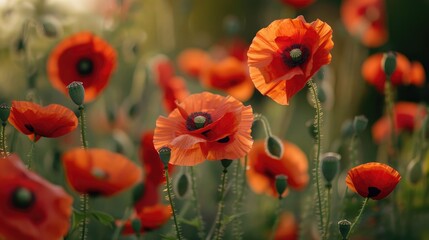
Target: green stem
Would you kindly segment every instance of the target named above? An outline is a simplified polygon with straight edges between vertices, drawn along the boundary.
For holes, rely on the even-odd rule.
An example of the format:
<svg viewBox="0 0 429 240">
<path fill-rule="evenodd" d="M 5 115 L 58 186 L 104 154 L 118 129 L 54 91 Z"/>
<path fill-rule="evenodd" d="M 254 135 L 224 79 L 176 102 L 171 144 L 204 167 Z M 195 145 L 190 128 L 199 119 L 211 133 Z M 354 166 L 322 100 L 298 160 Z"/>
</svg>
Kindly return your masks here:
<svg viewBox="0 0 429 240">
<path fill-rule="evenodd" d="M 204 239 L 205 235 L 204 228 L 204 224 L 202 216 L 200 210 L 200 205 L 197 197 L 196 180 L 196 179 L 193 166 L 191 166 L 190 169 L 191 178 L 192 194 L 192 200 L 194 204 L 194 207 L 196 212 L 198 224 L 198 236 L 201 238 L 199 239 Z"/>
<path fill-rule="evenodd" d="M 326 186 L 327 196 L 327 202 L 326 207 L 327 217 L 323 239 L 329 239 L 329 233 L 331 209 L 330 210 L 331 206 L 331 186 Z"/>
<path fill-rule="evenodd" d="M 369 199 L 367 196 L 364 201 L 360 210 L 359 213 L 355 219 L 355 220 L 351 226 L 350 230 L 346 237 L 346 239 L 349 239 L 350 235 L 352 234 L 354 229 L 359 221 L 364 210 L 366 206 Z"/>
<path fill-rule="evenodd" d="M 6 122 L 2 122 L 1 133 L 1 140 L 0 138 L 1 143 L 2 153 L 5 158 L 8 155 L 6 143 L 6 137 L 5 132 L 6 124 L 7 124 Z"/>
<path fill-rule="evenodd" d="M 87 228 L 88 220 L 87 213 L 89 209 L 89 198 L 88 194 L 81 194 L 80 197 L 81 205 L 81 209 L 83 214 L 83 218 L 80 223 L 81 227 L 81 235 L 80 240 L 85 240 L 87 236 L 88 229 Z M 83 105 L 79 106 L 80 115 L 79 119 L 80 121 L 81 139 L 83 148 L 88 150 L 88 144 L 86 138 L 86 126 L 85 109 Z"/>
<path fill-rule="evenodd" d="M 319 162 L 321 150 L 321 117 L 322 119 L 321 112 L 321 106 L 320 102 L 317 97 L 317 87 L 315 83 L 311 80 L 307 82 L 311 90 L 312 96 L 314 103 L 316 111 L 315 120 L 314 124 L 317 132 L 316 137 L 316 144 L 315 142 L 316 147 L 314 160 L 315 166 L 315 172 L 314 170 L 317 192 L 317 202 L 319 213 L 318 211 L 319 219 L 319 223 L 322 233 L 323 231 L 324 221 L 323 217 L 322 206 L 321 189 L 320 184 L 319 170 L 320 166 Z"/>
<path fill-rule="evenodd" d="M 86 131 L 86 122 L 85 109 L 83 105 L 80 105 L 79 107 L 80 115 L 80 119 L 79 117 L 80 123 L 81 129 L 80 127 L 81 133 L 81 139 L 83 148 L 86 149 L 88 148 L 88 145 Z"/>
<path fill-rule="evenodd" d="M 356 145 L 357 135 L 358 134 L 354 133 L 350 141 L 349 148 L 349 157 L 350 159 L 349 164 L 351 163 L 353 167 L 358 165 L 358 162 L 356 158 L 356 152 L 355 147 Z"/>
<path fill-rule="evenodd" d="M 278 205 L 275 214 L 275 220 L 272 227 L 270 239 L 273 240 L 275 239 L 276 231 L 279 223 L 281 211 L 281 202 L 282 198 L 280 194 L 278 201 Z"/>
<path fill-rule="evenodd" d="M 27 156 L 28 156 L 27 169 L 32 169 L 32 164 L 34 156 L 35 149 L 36 137 L 37 137 L 35 133 L 34 135 L 34 138 L 32 142 L 31 140 L 31 147 L 29 152 Z"/>
<path fill-rule="evenodd" d="M 254 123 L 255 121 L 259 121 L 263 124 L 265 132 L 267 136 L 268 137 L 272 136 L 272 132 L 268 121 L 266 117 L 261 114 L 254 114 Z"/>
<path fill-rule="evenodd" d="M 175 207 L 172 196 L 171 189 L 171 184 L 168 171 L 168 167 L 164 168 L 164 169 L 166 180 L 168 198 L 172 211 L 175 227 L 177 239 L 181 240 L 182 239 L 181 234 L 180 227 L 177 220 L 176 212 Z"/>
<path fill-rule="evenodd" d="M 222 172 L 220 194 L 220 199 L 218 205 L 217 215 L 216 222 L 215 235 L 216 235 L 215 239 L 217 240 L 222 239 L 222 232 L 223 234 L 222 228 L 224 204 L 226 179 L 227 173 L 227 168 L 224 168 L 223 172 Z"/>
<path fill-rule="evenodd" d="M 394 106 L 394 102 L 392 88 L 390 77 L 387 77 L 387 78 L 385 82 L 385 102 L 386 112 L 388 116 L 390 128 L 390 140 L 388 152 L 389 152 L 389 159 L 388 157 L 389 163 L 392 163 L 397 161 L 392 161 L 392 157 L 393 157 L 395 153 L 396 141 L 396 133 L 395 122 L 394 109 L 393 111 Z M 394 167 L 396 164 L 395 162 Z"/>
</svg>

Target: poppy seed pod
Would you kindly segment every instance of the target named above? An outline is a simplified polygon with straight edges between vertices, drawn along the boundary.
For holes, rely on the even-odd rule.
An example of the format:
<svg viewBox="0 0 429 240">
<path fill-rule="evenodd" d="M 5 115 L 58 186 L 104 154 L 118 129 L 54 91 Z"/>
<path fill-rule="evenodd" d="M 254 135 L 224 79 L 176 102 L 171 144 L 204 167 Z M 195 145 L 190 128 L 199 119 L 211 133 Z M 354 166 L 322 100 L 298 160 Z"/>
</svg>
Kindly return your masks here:
<svg viewBox="0 0 429 240">
<path fill-rule="evenodd" d="M 287 188 L 288 185 L 287 180 L 288 179 L 287 176 L 283 175 L 277 175 L 275 180 L 275 184 L 278 195 L 279 193 L 279 198 L 281 199 L 283 194 Z"/>
<path fill-rule="evenodd" d="M 338 228 L 341 235 L 343 239 L 347 239 L 347 236 L 350 230 L 351 226 L 351 222 L 347 220 L 340 220 L 338 223 Z"/>
<path fill-rule="evenodd" d="M 72 100 L 76 105 L 80 106 L 83 104 L 85 95 L 85 90 L 82 82 L 74 81 L 67 86 L 69 94 L 69 95 Z"/>
<path fill-rule="evenodd" d="M 331 182 L 335 177 L 339 171 L 339 159 L 340 161 L 341 157 L 339 154 L 331 152 L 330 152 L 323 154 L 321 160 L 321 167 L 323 176 L 326 181 L 326 185 L 327 187 L 331 187 Z"/>
<path fill-rule="evenodd" d="M 281 140 L 274 136 L 269 136 L 266 140 L 266 151 L 268 155 L 274 158 L 279 159 L 282 157 L 284 152 L 283 145 L 281 141 Z"/>
<path fill-rule="evenodd" d="M 395 53 L 391 51 L 386 53 L 383 56 L 381 64 L 382 64 L 382 68 L 385 73 L 388 77 L 392 75 L 396 68 L 397 63 L 396 60 L 396 53 Z"/>
<path fill-rule="evenodd" d="M 353 121 L 353 129 L 355 134 L 359 134 L 363 132 L 366 128 L 368 123 L 368 119 L 363 115 L 358 115 L 360 116 L 355 116 L 354 120 Z"/>
<path fill-rule="evenodd" d="M 232 161 L 233 160 L 227 159 L 223 159 L 222 158 L 221 163 L 224 168 L 225 169 L 226 169 L 231 165 Z"/>
<path fill-rule="evenodd" d="M 166 147 L 162 147 L 158 152 L 161 160 L 164 165 L 164 168 L 167 169 L 168 169 L 168 164 L 170 160 L 171 156 L 171 150 L 170 148 L 165 146 Z"/>
<path fill-rule="evenodd" d="M 3 103 L 1 104 L 0 105 L 0 119 L 4 122 L 6 122 L 8 120 L 10 113 L 10 106 L 6 105 L 8 104 Z"/>
</svg>

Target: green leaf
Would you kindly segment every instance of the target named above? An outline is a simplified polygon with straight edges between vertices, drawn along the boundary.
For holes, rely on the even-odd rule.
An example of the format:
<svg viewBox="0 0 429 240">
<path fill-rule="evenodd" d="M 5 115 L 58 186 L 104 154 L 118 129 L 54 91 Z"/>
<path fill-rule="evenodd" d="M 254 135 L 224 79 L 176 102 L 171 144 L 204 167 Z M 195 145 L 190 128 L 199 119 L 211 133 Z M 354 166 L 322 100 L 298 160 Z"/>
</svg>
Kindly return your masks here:
<svg viewBox="0 0 429 240">
<path fill-rule="evenodd" d="M 189 220 L 182 218 L 178 218 L 178 221 L 184 224 L 185 224 L 198 228 L 199 226 L 199 222 L 197 218 L 191 219 L 193 220 Z"/>
<path fill-rule="evenodd" d="M 161 236 L 160 234 L 161 239 L 166 240 L 176 240 L 177 239 L 176 236 L 166 235 L 162 234 Z"/>
<path fill-rule="evenodd" d="M 72 220 L 72 224 L 71 229 L 73 229 L 73 230 L 77 228 L 78 228 L 79 225 L 81 221 L 85 218 L 83 213 L 75 209 L 73 209 Z"/>
<path fill-rule="evenodd" d="M 113 227 L 114 217 L 107 213 L 99 211 L 95 211 L 93 210 L 89 212 L 90 216 L 102 224 L 110 227 L 111 228 Z"/>
</svg>

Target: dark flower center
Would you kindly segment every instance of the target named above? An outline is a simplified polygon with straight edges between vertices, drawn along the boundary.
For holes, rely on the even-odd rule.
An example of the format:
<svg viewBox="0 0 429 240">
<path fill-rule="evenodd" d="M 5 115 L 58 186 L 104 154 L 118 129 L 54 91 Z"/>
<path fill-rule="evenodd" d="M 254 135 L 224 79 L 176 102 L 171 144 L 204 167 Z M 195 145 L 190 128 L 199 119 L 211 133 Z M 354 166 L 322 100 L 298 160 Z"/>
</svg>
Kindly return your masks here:
<svg viewBox="0 0 429 240">
<path fill-rule="evenodd" d="M 368 196 L 366 197 L 371 198 L 375 197 L 381 193 L 381 190 L 375 187 L 368 187 Z"/>
<path fill-rule="evenodd" d="M 310 52 L 308 48 L 300 44 L 293 44 L 293 45 L 283 50 L 282 54 L 281 55 L 283 62 L 288 66 L 292 68 L 293 67 L 299 66 L 305 63 L 307 60 L 310 54 Z"/>
<path fill-rule="evenodd" d="M 90 75 L 93 71 L 93 67 L 94 68 L 92 60 L 88 58 L 83 58 L 79 60 L 76 65 L 76 69 L 79 74 L 79 75 L 84 76 Z"/>
<path fill-rule="evenodd" d="M 229 136 L 227 136 L 221 139 L 217 140 L 218 143 L 228 143 L 230 140 Z"/>
<path fill-rule="evenodd" d="M 35 195 L 31 191 L 24 187 L 18 187 L 12 192 L 11 199 L 12 205 L 17 209 L 22 210 L 26 210 L 30 208 L 35 202 Z"/>
<path fill-rule="evenodd" d="M 186 126 L 189 131 L 193 131 L 204 127 L 211 123 L 212 123 L 211 115 L 205 112 L 195 112 L 191 114 L 190 114 L 186 120 Z"/>
</svg>

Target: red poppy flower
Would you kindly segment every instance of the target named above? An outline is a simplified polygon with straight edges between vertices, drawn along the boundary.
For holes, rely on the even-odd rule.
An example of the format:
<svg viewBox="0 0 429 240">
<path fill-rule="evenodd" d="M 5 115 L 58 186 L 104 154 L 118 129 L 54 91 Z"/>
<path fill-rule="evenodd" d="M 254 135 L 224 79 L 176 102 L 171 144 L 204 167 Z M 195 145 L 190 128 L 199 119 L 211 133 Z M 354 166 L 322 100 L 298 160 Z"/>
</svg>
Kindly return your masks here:
<svg viewBox="0 0 429 240">
<path fill-rule="evenodd" d="M 18 130 L 24 134 L 29 136 L 33 141 L 34 137 L 36 141 L 42 137 L 54 138 L 62 136 L 71 132 L 78 126 L 78 120 L 73 111 L 63 106 L 57 104 L 53 104 L 43 107 L 35 103 L 23 101 L 12 101 L 12 106 L 9 118 L 9 122 Z"/>
<path fill-rule="evenodd" d="M 396 170 L 385 164 L 374 162 L 364 164 L 360 165 L 349 170 L 346 180 L 347 186 L 353 191 L 365 198 L 370 198 L 375 200 L 379 200 L 384 198 L 390 194 L 394 189 L 398 183 L 401 178 L 400 174 Z"/>
<path fill-rule="evenodd" d="M 288 177 L 288 184 L 291 188 L 299 190 L 305 187 L 309 183 L 308 166 L 308 161 L 304 152 L 294 144 L 284 141 L 283 140 L 284 154 L 280 159 L 273 158 L 267 154 L 265 146 L 265 141 L 261 140 L 255 142 L 251 150 L 248 155 L 249 164 L 249 168 L 247 172 L 247 176 L 249 184 L 253 191 L 257 193 L 264 193 L 269 194 L 275 197 L 279 197 L 275 187 L 275 179 L 277 175 L 284 175 Z"/>
<path fill-rule="evenodd" d="M 297 240 L 298 238 L 298 234 L 299 230 L 295 218 L 293 214 L 288 212 L 284 212 L 286 213 L 282 213 L 279 217 L 279 221 L 274 237 L 275 240 Z"/>
<path fill-rule="evenodd" d="M 282 3 L 292 6 L 295 8 L 303 8 L 308 6 L 312 4 L 315 0 L 281 0 Z"/>
<path fill-rule="evenodd" d="M 216 63 L 211 64 L 202 72 L 202 82 L 206 87 L 211 88 L 222 90 L 228 94 L 241 101 L 245 101 L 249 99 L 253 94 L 254 90 L 254 86 L 250 78 L 246 68 L 241 61 L 233 57 L 228 57 Z"/>
<path fill-rule="evenodd" d="M 396 53 L 396 61 L 397 63 L 396 68 L 392 75 L 390 79 L 393 86 L 402 85 L 406 85 L 410 84 L 418 86 L 423 86 L 425 79 L 425 72 L 423 66 L 418 62 L 412 62 L 411 64 L 407 57 L 400 53 Z M 365 60 L 362 66 L 362 74 L 364 79 L 370 84 L 375 86 L 378 91 L 384 92 L 384 85 L 386 80 L 386 76 L 383 70 L 382 65 L 383 53 L 379 53 L 372 55 Z"/>
<path fill-rule="evenodd" d="M 148 206 L 139 211 L 133 216 L 132 215 L 131 220 L 126 221 L 123 226 L 122 235 L 136 234 L 135 233 L 130 222 L 134 219 L 140 219 L 142 226 L 139 233 L 142 233 L 160 228 L 170 220 L 172 213 L 170 205 L 157 204 L 152 206 Z M 119 224 L 123 224 L 120 221 Z"/>
<path fill-rule="evenodd" d="M 74 149 L 66 152 L 62 157 L 63 162 L 67 179 L 71 187 L 76 191 L 83 194 L 111 196 L 130 187 L 142 180 L 142 173 L 141 169 L 123 155 L 115 153 L 102 149 Z"/>
<path fill-rule="evenodd" d="M 273 22 L 267 27 L 260 30 L 255 36 L 248 52 L 248 62 L 250 75 L 256 87 L 263 95 L 267 95 L 279 104 L 286 105 L 293 96 L 304 87 L 308 80 L 324 65 L 330 63 L 331 59 L 330 51 L 333 47 L 332 34 L 332 29 L 327 23 L 317 20 L 311 23 L 307 23 L 303 17 L 300 16 L 294 19 L 287 19 L 277 20 Z"/>
<path fill-rule="evenodd" d="M 166 181 L 164 174 L 164 166 L 159 156 L 158 152 L 155 148 L 153 143 L 154 131 L 150 131 L 144 133 L 141 137 L 141 141 L 139 153 L 141 161 L 145 171 L 145 183 L 152 182 L 156 186 L 158 186 Z M 169 173 L 171 174 L 175 166 L 170 164 L 169 167 Z"/>
<path fill-rule="evenodd" d="M 170 163 L 175 165 L 192 166 L 207 160 L 238 159 L 245 156 L 252 146 L 253 141 L 250 134 L 253 121 L 253 114 L 251 106 L 245 106 L 240 102 L 230 96 L 224 97 L 206 92 L 191 95 L 178 105 L 176 109 L 169 114 L 168 118 L 162 116 L 157 119 L 154 137 L 154 145 L 157 150 L 166 146 L 171 148 L 171 156 Z"/>
<path fill-rule="evenodd" d="M 36 240 L 40 239 L 53 240 L 61 239 L 67 232 L 70 226 L 69 222 L 71 214 L 73 199 L 58 186 L 53 185 L 39 176 L 32 172 L 28 171 L 17 155 L 13 154 L 6 157 L 0 158 L 0 239 L 17 240 Z"/>
<path fill-rule="evenodd" d="M 204 67 L 211 61 L 208 53 L 202 50 L 194 48 L 190 48 L 185 50 L 180 53 L 177 59 L 178 66 L 181 71 L 191 76 L 195 77 L 199 77 Z"/>
<path fill-rule="evenodd" d="M 425 108 L 415 103 L 409 102 L 399 102 L 395 104 L 393 111 L 394 113 L 396 134 L 398 134 L 404 130 L 411 132 L 417 127 L 418 129 L 421 125 L 423 120 L 426 113 Z M 372 127 L 372 134 L 373 138 L 376 143 L 380 143 L 384 140 L 389 137 L 391 133 L 390 122 L 389 118 L 386 116 L 384 116 L 375 123 Z"/>
<path fill-rule="evenodd" d="M 376 47 L 380 46 L 386 42 L 388 38 L 388 34 L 386 26 L 386 13 L 384 0 L 343 0 L 341 7 L 341 18 L 348 32 L 353 35 L 359 38 L 363 44 L 369 47 Z"/>
<path fill-rule="evenodd" d="M 107 42 L 89 32 L 79 32 L 67 38 L 54 48 L 48 60 L 47 67 L 47 71 L 52 85 L 58 90 L 68 95 L 68 91 L 66 87 L 73 81 L 82 81 L 85 89 L 85 103 L 95 99 L 107 85 L 110 77 L 116 65 L 116 52 Z"/>
</svg>

